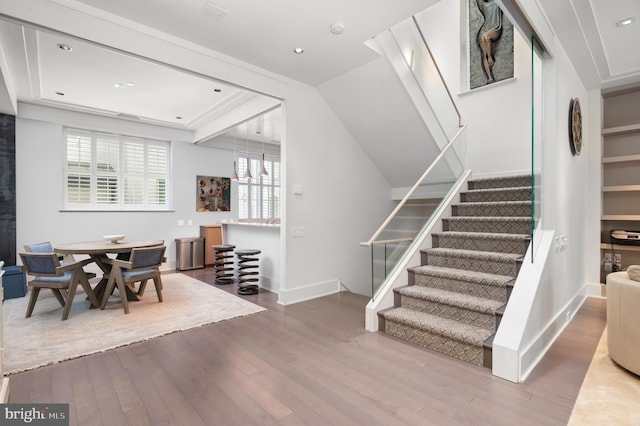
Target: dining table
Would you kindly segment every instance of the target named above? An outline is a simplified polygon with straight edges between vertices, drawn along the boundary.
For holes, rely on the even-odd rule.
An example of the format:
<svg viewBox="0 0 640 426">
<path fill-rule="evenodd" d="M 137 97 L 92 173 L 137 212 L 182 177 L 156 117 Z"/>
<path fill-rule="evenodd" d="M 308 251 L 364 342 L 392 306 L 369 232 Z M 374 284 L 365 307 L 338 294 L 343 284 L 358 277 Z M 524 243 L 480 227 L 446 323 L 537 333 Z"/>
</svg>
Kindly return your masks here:
<svg viewBox="0 0 640 426">
<path fill-rule="evenodd" d="M 120 240 L 116 242 L 105 240 L 93 241 L 77 242 L 59 245 L 54 247 L 55 252 L 62 255 L 86 255 L 100 268 L 103 273 L 101 280 L 93 289 L 95 296 L 100 303 L 104 298 L 108 298 L 110 295 L 105 294 L 105 291 L 112 265 L 106 262 L 110 255 L 115 255 L 117 259 L 128 260 L 133 249 L 163 245 L 164 240 Z M 128 301 L 139 301 L 140 297 L 134 289 L 128 286 L 125 286 Z"/>
</svg>

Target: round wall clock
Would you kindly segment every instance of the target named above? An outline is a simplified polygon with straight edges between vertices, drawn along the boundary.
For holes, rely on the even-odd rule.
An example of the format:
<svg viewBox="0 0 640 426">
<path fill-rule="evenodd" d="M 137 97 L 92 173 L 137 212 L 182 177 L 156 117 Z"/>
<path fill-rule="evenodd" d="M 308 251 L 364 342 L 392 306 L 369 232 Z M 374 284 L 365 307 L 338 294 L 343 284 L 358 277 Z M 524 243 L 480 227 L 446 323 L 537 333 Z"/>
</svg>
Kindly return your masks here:
<svg viewBox="0 0 640 426">
<path fill-rule="evenodd" d="M 570 102 L 569 115 L 569 139 L 571 151 L 573 155 L 580 155 L 582 144 L 582 118 L 579 99 L 574 97 Z"/>
</svg>

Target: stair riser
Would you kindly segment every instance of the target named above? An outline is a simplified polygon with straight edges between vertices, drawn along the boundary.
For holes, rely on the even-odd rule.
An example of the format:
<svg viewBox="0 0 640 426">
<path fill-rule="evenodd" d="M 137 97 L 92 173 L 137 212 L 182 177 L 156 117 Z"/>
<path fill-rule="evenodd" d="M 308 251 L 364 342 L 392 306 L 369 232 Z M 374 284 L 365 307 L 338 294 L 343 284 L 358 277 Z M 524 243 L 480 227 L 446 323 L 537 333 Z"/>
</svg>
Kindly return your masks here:
<svg viewBox="0 0 640 426">
<path fill-rule="evenodd" d="M 482 192 L 461 192 L 460 196 L 461 202 L 490 202 L 513 201 L 530 201 L 531 197 L 531 190 L 526 188 L 522 189 L 510 189 Z"/>
<path fill-rule="evenodd" d="M 486 205 L 466 204 L 462 204 L 452 206 L 452 216 L 466 216 L 479 217 L 483 216 L 504 217 L 531 217 L 531 204 L 523 205 Z"/>
<path fill-rule="evenodd" d="M 413 281 L 415 285 L 433 288 L 467 294 L 472 296 L 481 297 L 506 303 L 508 294 L 508 288 L 499 286 L 489 285 L 482 284 L 447 278 L 435 277 L 427 275 L 417 274 L 410 272 L 410 276 L 413 276 Z"/>
<path fill-rule="evenodd" d="M 392 321 L 386 319 L 385 324 L 385 333 L 411 342 L 432 350 L 436 351 L 479 366 L 483 366 L 483 348 L 463 343 L 435 334 Z"/>
<path fill-rule="evenodd" d="M 460 258 L 449 256 L 442 256 L 438 254 L 430 254 L 422 253 L 423 257 L 426 257 L 426 262 L 422 262 L 425 264 L 442 267 L 471 271 L 510 276 L 516 277 L 519 265 L 514 261 L 499 261 L 469 258 Z"/>
<path fill-rule="evenodd" d="M 401 306 L 418 311 L 423 312 L 442 317 L 494 331 L 496 330 L 496 318 L 495 314 L 486 314 L 459 307 L 446 305 L 444 304 L 421 299 L 401 294 L 400 299 Z"/>
<path fill-rule="evenodd" d="M 473 236 L 463 237 L 455 237 L 443 235 L 432 235 L 432 247 L 450 248 L 455 249 L 482 251 L 506 253 L 518 254 L 522 255 L 526 252 L 527 244 L 522 241 L 509 241 L 486 239 L 473 238 Z"/>
<path fill-rule="evenodd" d="M 524 234 L 530 234 L 531 230 L 530 219 L 506 221 L 486 219 L 488 220 L 478 220 L 463 218 L 454 218 L 443 219 L 443 230 L 458 232 L 470 232 L 493 233 Z"/>
<path fill-rule="evenodd" d="M 531 176 L 525 175 L 526 176 L 508 177 L 491 179 L 487 179 L 473 180 L 468 182 L 468 189 L 491 189 L 498 188 L 521 187 L 529 187 L 532 185 L 532 181 Z"/>
</svg>

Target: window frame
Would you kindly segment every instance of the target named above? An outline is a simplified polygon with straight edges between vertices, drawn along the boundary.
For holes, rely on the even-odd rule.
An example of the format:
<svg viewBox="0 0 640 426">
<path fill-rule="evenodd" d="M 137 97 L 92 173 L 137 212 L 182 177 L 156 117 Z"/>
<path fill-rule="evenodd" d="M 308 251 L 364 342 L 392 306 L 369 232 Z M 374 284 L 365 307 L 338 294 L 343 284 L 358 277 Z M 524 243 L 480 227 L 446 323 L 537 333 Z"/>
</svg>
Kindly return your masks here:
<svg viewBox="0 0 640 426">
<path fill-rule="evenodd" d="M 262 154 L 244 153 L 239 156 L 237 163 L 239 179 L 238 182 L 238 219 L 242 221 L 267 221 L 280 219 L 281 177 L 281 162 L 279 156 L 275 156 L 265 155 L 265 167 L 270 175 L 265 177 L 259 176 L 260 169 L 262 162 Z M 253 178 L 249 180 L 244 178 L 247 161 L 251 164 L 250 168 Z M 265 207 L 265 192 L 271 193 L 270 206 Z M 242 204 L 247 203 L 246 208 Z M 246 200 L 242 198 L 246 196 Z"/>
<path fill-rule="evenodd" d="M 172 147 L 169 141 L 67 127 L 64 127 L 64 136 L 63 211 L 171 211 L 172 199 L 171 189 L 172 185 Z M 77 168 L 71 165 L 69 149 L 74 137 L 78 140 Z M 126 182 L 133 180 L 142 185 L 132 194 L 141 202 L 133 203 L 126 202 L 131 196 L 130 186 Z M 78 176 L 78 196 L 74 199 L 69 183 L 72 176 Z M 115 201 L 111 202 L 99 200 L 109 198 L 109 192 Z M 89 148 L 80 146 L 83 142 L 90 144 Z M 87 185 L 89 193 L 88 201 L 85 193 Z M 108 161 L 100 163 L 106 155 Z M 131 154 L 136 151 L 138 158 Z M 82 189 L 83 179 L 86 185 Z M 99 187 L 100 181 L 105 184 Z M 79 198 L 84 201 L 76 202 Z"/>
</svg>

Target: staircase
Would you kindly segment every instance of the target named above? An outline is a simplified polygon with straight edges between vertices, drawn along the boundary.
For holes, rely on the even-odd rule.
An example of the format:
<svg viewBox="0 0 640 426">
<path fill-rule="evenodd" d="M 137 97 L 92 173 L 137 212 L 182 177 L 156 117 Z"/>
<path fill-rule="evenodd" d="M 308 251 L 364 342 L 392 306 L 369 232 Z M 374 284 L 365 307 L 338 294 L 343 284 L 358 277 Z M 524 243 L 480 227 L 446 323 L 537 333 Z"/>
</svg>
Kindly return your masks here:
<svg viewBox="0 0 640 426">
<path fill-rule="evenodd" d="M 395 289 L 394 307 L 378 313 L 380 331 L 479 366 L 491 367 L 491 344 L 526 249 L 531 231 L 531 176 L 515 176 L 503 178 L 481 179 L 468 182 L 468 190 L 460 193 L 461 204 L 452 205 L 452 217 L 443 220 L 443 232 L 432 234 L 432 248 L 421 251 L 421 266 L 409 268 L 409 285 Z"/>
</svg>

